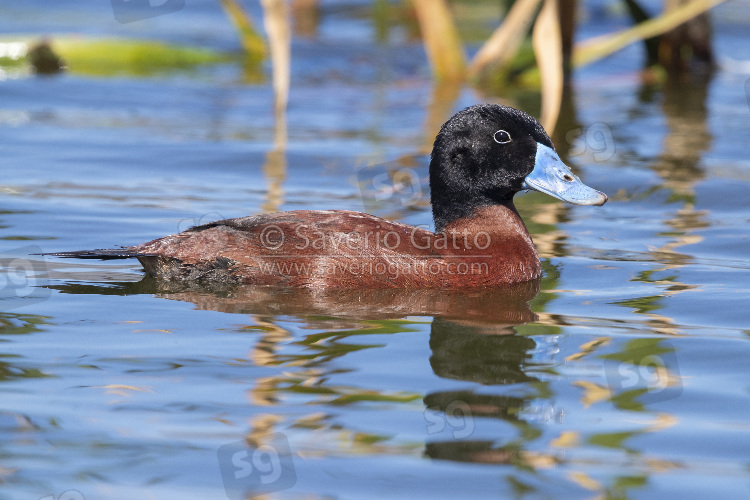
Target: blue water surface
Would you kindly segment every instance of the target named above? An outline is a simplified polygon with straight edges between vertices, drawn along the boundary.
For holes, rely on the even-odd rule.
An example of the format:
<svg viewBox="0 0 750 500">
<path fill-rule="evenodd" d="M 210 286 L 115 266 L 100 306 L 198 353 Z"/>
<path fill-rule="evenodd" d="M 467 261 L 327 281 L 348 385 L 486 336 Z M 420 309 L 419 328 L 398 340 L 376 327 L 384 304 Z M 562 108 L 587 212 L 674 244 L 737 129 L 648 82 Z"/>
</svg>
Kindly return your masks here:
<svg viewBox="0 0 750 500">
<path fill-rule="evenodd" d="M 415 28 L 398 9 L 383 29 L 371 16 L 374 1 L 321 1 L 317 29 L 293 35 L 290 100 L 284 119 L 274 116 L 269 64 L 250 81 L 236 60 L 186 71 L 92 76 L 71 71 L 50 77 L 0 71 L 0 265 L 2 269 L 0 312 L 0 499 L 245 498 L 267 493 L 271 498 L 743 498 L 750 495 L 749 284 L 750 161 L 746 149 L 750 118 L 746 0 L 729 3 L 712 11 L 719 68 L 710 74 L 660 84 L 640 72 L 643 54 L 639 45 L 575 72 L 553 139 L 565 160 L 586 183 L 610 195 L 603 207 L 572 207 L 538 193 L 519 196 L 516 202 L 543 260 L 544 277 L 538 285 L 496 291 L 309 291 L 180 287 L 145 278 L 137 262 L 63 260 L 29 254 L 136 244 L 211 220 L 279 210 L 312 209 L 363 210 L 412 224 L 431 226 L 425 156 L 440 124 L 457 110 L 480 101 L 502 102 L 538 112 L 538 98 L 521 91 L 493 98 L 471 88 L 453 89 L 433 84 Z M 236 36 L 217 1 L 189 0 L 175 12 L 122 25 L 108 2 L 59 3 L 37 0 L 0 7 L 0 28 L 6 37 L 52 33 L 149 38 L 237 52 Z M 628 26 L 622 10 L 607 1 L 583 5 L 581 38 Z M 412 181 L 388 190 L 377 180 L 396 170 Z M 260 27 L 263 13 L 257 3 L 245 2 Z M 499 21 L 499 11 L 486 21 L 487 34 Z"/>
</svg>

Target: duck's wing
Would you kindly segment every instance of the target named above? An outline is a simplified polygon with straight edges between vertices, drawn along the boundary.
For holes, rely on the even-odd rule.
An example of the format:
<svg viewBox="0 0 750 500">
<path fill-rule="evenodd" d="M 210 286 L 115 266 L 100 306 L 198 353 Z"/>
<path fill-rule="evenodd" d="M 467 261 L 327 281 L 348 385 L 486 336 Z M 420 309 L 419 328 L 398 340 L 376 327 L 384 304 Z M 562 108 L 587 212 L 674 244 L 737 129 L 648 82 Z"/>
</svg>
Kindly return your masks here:
<svg viewBox="0 0 750 500">
<path fill-rule="evenodd" d="M 161 277 L 188 279 L 208 278 L 213 280 L 228 281 L 230 276 L 237 281 L 264 284 L 287 284 L 295 286 L 352 286 L 351 282 L 364 286 L 390 286 L 389 273 L 379 270 L 403 268 L 413 261 L 435 256 L 431 243 L 435 236 L 429 229 L 410 226 L 360 212 L 342 211 L 290 211 L 211 222 L 128 249 L 137 255 L 149 273 Z M 415 273 L 414 280 L 422 279 Z"/>
<path fill-rule="evenodd" d="M 239 218 L 221 220 L 189 228 L 181 233 L 167 236 L 122 250 L 131 254 L 172 256 L 186 258 L 206 258 L 215 253 L 224 255 L 235 254 L 248 254 L 256 256 L 276 256 L 285 255 L 302 256 L 336 254 L 359 255 L 370 255 L 380 252 L 385 253 L 418 254 L 433 255 L 430 243 L 436 236 L 428 229 L 399 223 L 361 212 L 338 210 L 301 210 L 257 215 Z"/>
<path fill-rule="evenodd" d="M 46 254 L 66 258 L 103 259 L 137 258 L 148 274 L 165 279 L 190 280 L 207 280 L 224 283 L 249 283 L 300 286 L 370 287 L 437 286 L 417 266 L 437 256 L 433 243 L 436 235 L 428 229 L 403 224 L 360 212 L 332 210 L 328 211 L 292 211 L 222 220 L 193 227 L 185 231 L 128 248 L 87 250 Z"/>
</svg>

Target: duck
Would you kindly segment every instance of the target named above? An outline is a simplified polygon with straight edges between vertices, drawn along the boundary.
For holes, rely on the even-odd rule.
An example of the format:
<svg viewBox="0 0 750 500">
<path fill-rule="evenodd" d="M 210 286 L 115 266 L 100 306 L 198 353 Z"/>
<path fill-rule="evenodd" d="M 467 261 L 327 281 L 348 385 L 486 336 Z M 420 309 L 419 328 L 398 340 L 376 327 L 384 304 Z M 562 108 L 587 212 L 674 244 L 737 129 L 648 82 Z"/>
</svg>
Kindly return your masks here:
<svg viewBox="0 0 750 500">
<path fill-rule="evenodd" d="M 232 285 L 270 285 L 295 288 L 437 288 L 441 289 L 482 288 L 521 283 L 541 278 L 541 262 L 531 237 L 513 202 L 515 194 L 533 189 L 574 205 L 604 205 L 607 195 L 584 184 L 559 157 L 548 134 L 536 119 L 521 110 L 498 104 L 478 104 L 461 110 L 444 123 L 436 137 L 430 157 L 429 172 L 430 199 L 435 230 L 396 222 L 362 212 L 342 210 L 298 210 L 219 220 L 194 227 L 138 245 L 120 248 L 48 253 L 56 257 L 94 259 L 138 259 L 148 276 L 171 281 L 201 281 Z"/>
</svg>

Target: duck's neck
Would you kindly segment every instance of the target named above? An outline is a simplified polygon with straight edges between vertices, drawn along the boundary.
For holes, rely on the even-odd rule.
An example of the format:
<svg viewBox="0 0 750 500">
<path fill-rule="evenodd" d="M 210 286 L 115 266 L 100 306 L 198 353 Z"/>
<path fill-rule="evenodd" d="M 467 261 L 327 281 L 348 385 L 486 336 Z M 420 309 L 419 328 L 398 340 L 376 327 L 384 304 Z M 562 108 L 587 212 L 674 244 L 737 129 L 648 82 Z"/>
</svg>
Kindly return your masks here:
<svg viewBox="0 0 750 500">
<path fill-rule="evenodd" d="M 521 237 L 531 243 L 531 238 L 525 225 L 512 202 L 479 207 L 467 216 L 450 222 L 438 233 L 465 232 L 472 234 L 485 233 L 502 237 L 516 238 Z"/>
<path fill-rule="evenodd" d="M 539 256 L 529 233 L 515 206 L 511 202 L 507 204 L 478 207 L 470 216 L 450 222 L 439 234 L 445 234 L 455 240 L 457 234 L 462 241 L 474 242 L 474 250 L 482 248 L 482 253 L 504 262 L 515 262 L 526 268 L 535 270 L 530 274 L 537 274 L 541 271 Z"/>
<path fill-rule="evenodd" d="M 520 282 L 536 279 L 541 275 L 541 265 L 538 254 L 527 229 L 512 203 L 487 206 L 476 209 L 471 216 L 451 222 L 438 234 L 455 241 L 469 242 L 465 248 L 457 248 L 450 253 L 459 258 L 462 254 L 471 254 L 475 261 L 487 263 L 487 284 Z"/>
</svg>

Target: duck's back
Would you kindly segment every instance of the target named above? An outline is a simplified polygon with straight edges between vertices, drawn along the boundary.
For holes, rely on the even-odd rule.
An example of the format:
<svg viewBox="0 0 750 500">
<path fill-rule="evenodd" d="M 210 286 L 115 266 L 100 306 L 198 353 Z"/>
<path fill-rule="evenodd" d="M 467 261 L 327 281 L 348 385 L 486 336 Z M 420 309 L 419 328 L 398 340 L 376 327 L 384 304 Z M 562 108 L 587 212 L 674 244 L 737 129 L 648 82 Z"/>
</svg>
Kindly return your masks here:
<svg viewBox="0 0 750 500">
<path fill-rule="evenodd" d="M 431 243 L 435 236 L 431 231 L 390 221 L 364 213 L 345 211 L 292 211 L 223 220 L 195 227 L 181 233 L 164 237 L 126 250 L 137 256 L 149 274 L 165 279 L 208 279 L 221 282 L 296 286 L 375 287 L 440 286 L 433 279 L 418 271 L 420 261 L 428 262 L 436 256 Z"/>
</svg>

